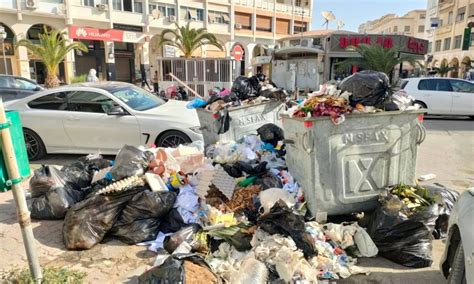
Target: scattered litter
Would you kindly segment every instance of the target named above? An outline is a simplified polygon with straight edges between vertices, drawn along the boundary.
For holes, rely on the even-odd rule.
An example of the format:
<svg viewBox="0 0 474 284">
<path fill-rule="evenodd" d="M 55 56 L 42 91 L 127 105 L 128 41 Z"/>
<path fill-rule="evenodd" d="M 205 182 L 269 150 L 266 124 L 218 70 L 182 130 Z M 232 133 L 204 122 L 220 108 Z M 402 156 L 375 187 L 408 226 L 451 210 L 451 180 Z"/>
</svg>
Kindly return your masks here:
<svg viewBox="0 0 474 284">
<path fill-rule="evenodd" d="M 432 180 L 436 178 L 436 175 L 434 174 L 424 174 L 426 175 L 422 175 L 417 179 L 420 181 L 425 181 Z"/>
</svg>

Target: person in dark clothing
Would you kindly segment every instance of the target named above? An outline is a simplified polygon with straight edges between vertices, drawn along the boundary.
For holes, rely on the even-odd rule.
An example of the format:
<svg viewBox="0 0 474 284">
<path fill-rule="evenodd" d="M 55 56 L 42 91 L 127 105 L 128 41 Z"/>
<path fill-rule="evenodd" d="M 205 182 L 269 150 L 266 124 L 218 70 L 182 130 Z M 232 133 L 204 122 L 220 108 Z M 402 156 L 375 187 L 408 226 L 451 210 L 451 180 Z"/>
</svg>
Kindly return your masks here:
<svg viewBox="0 0 474 284">
<path fill-rule="evenodd" d="M 141 86 L 143 89 L 146 85 L 149 91 L 150 90 L 152 89 L 149 84 L 147 79 L 147 75 L 144 67 L 143 64 L 140 69 L 141 73 L 141 77 L 142 83 L 141 81 Z"/>
<path fill-rule="evenodd" d="M 158 71 L 156 70 L 154 74 L 153 80 L 152 81 L 153 85 L 153 89 L 155 93 L 158 93 L 159 91 L 159 84 Z"/>
</svg>

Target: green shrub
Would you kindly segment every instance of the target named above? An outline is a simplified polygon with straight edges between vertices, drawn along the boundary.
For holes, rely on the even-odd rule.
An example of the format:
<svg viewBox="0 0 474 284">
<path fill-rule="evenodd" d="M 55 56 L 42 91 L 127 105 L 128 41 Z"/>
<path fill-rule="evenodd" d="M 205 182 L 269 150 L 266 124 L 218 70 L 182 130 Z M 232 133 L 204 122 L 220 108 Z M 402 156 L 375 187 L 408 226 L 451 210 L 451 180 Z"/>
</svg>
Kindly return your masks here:
<svg viewBox="0 0 474 284">
<path fill-rule="evenodd" d="M 86 82 L 87 76 L 86 74 L 82 75 L 81 75 L 73 77 L 70 81 L 71 84 L 77 83 L 81 83 Z"/>
</svg>

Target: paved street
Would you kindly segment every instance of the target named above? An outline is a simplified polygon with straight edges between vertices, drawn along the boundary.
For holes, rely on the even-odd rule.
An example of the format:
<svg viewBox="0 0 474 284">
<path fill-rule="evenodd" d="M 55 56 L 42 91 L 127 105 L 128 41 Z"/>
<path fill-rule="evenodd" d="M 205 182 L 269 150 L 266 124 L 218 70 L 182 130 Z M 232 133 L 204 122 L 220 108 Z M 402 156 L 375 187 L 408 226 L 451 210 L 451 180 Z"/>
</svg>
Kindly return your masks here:
<svg viewBox="0 0 474 284">
<path fill-rule="evenodd" d="M 89 273 L 88 281 L 95 283 L 115 283 L 123 281 L 128 275 L 142 271 L 144 267 L 153 261 L 153 254 L 147 252 L 143 247 L 122 245 L 118 240 L 99 245 L 88 251 L 76 252 L 65 250 L 62 241 L 62 221 L 34 221 L 33 225 L 38 247 L 41 264 L 72 267 Z M 438 178 L 428 183 L 437 182 L 460 191 L 474 185 L 474 124 L 472 120 L 460 119 L 432 118 L 424 121 L 427 131 L 426 139 L 419 149 L 417 171 L 417 175 L 432 173 L 436 174 Z M 444 248 L 443 241 L 435 241 L 433 251 L 435 260 L 432 267 L 424 269 L 410 269 L 400 266 L 380 257 L 369 259 L 360 259 L 360 264 L 372 273 L 367 276 L 355 276 L 340 282 L 349 283 L 445 283 L 444 279 L 439 272 L 439 260 Z M 10 269 L 12 265 L 26 266 L 26 259 L 21 240 L 21 234 L 16 221 L 12 196 L 9 192 L 0 194 L 0 238 L 2 242 L 0 249 L 0 269 Z M 42 164 L 58 164 L 62 165 L 79 157 L 72 155 L 52 155 L 41 161 L 31 166 L 35 168 Z"/>
</svg>

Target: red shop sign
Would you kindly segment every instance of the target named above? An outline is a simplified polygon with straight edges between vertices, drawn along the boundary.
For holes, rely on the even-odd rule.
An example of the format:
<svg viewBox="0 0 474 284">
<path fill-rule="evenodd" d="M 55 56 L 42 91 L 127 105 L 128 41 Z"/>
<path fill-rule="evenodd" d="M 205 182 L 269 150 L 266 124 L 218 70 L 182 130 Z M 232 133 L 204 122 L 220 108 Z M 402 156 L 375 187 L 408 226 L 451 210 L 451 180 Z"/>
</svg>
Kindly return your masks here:
<svg viewBox="0 0 474 284">
<path fill-rule="evenodd" d="M 343 49 L 345 49 L 351 46 L 357 47 L 361 44 L 365 44 L 369 45 L 373 44 L 372 39 L 370 36 L 341 36 L 339 39 L 339 47 Z M 392 37 L 388 36 L 381 36 L 379 37 L 378 37 L 375 43 L 385 48 L 391 48 L 394 46 L 394 42 Z"/>
<path fill-rule="evenodd" d="M 110 29 L 101 29 L 84 27 L 70 26 L 69 29 L 69 36 L 74 39 L 94 40 L 107 41 L 119 41 L 119 42 L 123 41 L 124 32 L 120 30 Z"/>
</svg>

